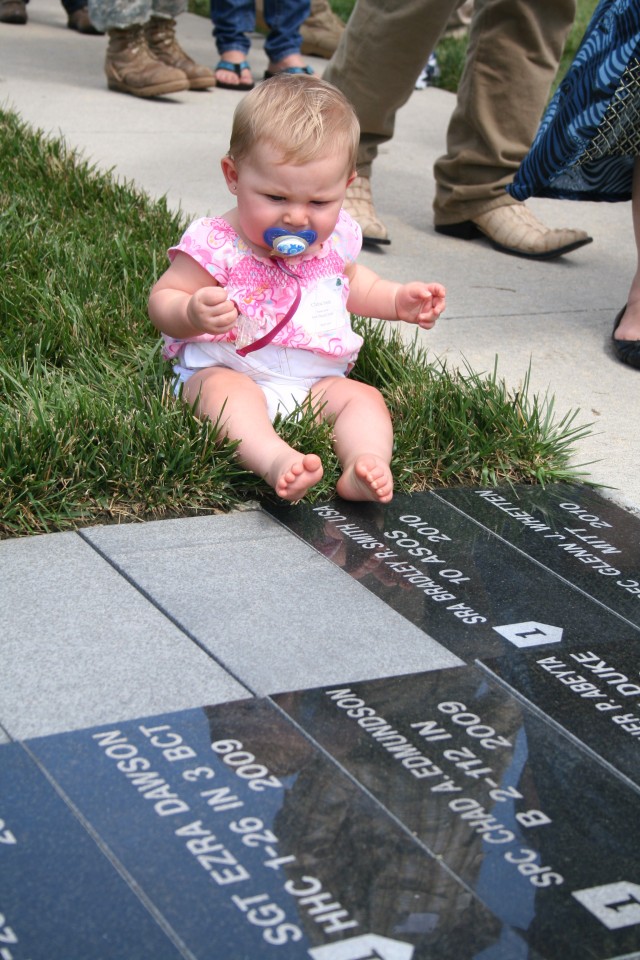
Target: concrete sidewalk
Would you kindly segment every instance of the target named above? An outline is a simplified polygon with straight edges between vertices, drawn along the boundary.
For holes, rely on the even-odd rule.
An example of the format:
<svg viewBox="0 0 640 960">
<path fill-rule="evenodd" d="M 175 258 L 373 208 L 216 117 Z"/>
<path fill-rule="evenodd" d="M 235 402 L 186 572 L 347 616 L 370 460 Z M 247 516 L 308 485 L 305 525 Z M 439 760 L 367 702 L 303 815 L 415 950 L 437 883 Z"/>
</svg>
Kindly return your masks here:
<svg viewBox="0 0 640 960">
<path fill-rule="evenodd" d="M 255 509 L 222 516 L 88 530 L 1 542 L 4 675 L 0 721 L 8 738 L 22 738 L 296 688 L 439 668 L 460 662 L 450 652 L 343 573 L 264 512 Z M 382 150 L 374 175 L 375 199 L 394 240 L 389 248 L 363 252 L 362 261 L 390 279 L 435 278 L 448 285 L 449 309 L 434 331 L 423 336 L 433 355 L 480 372 L 492 370 L 497 356 L 500 376 L 517 389 L 531 362 L 533 390 L 554 396 L 558 418 L 580 407 L 578 422 L 594 421 L 594 435 L 581 444 L 577 457 L 613 499 L 635 511 L 640 507 L 640 476 L 637 469 L 637 372 L 619 365 L 607 349 L 612 323 L 636 265 L 629 204 L 598 205 L 539 202 L 531 205 L 550 223 L 579 225 L 593 232 L 595 243 L 555 263 L 533 263 L 499 254 L 482 242 L 466 243 L 435 235 L 431 225 L 432 163 L 441 151 L 454 97 L 431 88 L 415 93 L 400 114 L 396 138 Z M 81 36 L 66 29 L 66 16 L 58 0 L 31 0 L 27 26 L 0 25 L 0 105 L 16 110 L 28 124 L 64 138 L 100 168 L 107 168 L 189 215 L 215 214 L 227 209 L 230 200 L 217 162 L 226 150 L 237 93 L 218 90 L 147 101 L 107 91 L 103 68 L 106 38 Z M 179 36 L 187 51 L 204 63 L 215 64 L 216 56 L 208 21 L 186 14 L 179 18 Z M 257 37 L 249 58 L 257 78 L 267 62 Z M 321 73 L 324 61 L 310 62 Z"/>
</svg>

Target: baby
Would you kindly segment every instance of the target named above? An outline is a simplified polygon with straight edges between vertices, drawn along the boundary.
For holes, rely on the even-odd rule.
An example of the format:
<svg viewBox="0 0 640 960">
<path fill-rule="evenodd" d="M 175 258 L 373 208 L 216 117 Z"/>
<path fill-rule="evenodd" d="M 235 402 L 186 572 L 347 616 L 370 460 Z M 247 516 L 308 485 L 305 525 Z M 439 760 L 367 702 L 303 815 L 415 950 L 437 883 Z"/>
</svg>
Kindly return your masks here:
<svg viewBox="0 0 640 960">
<path fill-rule="evenodd" d="M 387 281 L 355 261 L 361 247 L 361 230 L 342 208 L 346 189 L 354 177 L 360 127 L 352 107 L 340 92 L 315 76 L 282 74 L 260 84 L 244 97 L 235 111 L 229 153 L 221 160 L 222 174 L 237 204 L 220 217 L 199 219 L 190 225 L 178 245 L 169 249 L 170 266 L 153 287 L 149 301 L 149 317 L 165 338 L 165 356 L 172 361 L 184 398 L 203 416 L 220 423 L 227 437 L 239 441 L 238 456 L 243 465 L 260 476 L 285 500 L 298 501 L 322 478 L 322 463 L 315 453 L 304 454 L 285 443 L 272 426 L 277 411 L 288 414 L 309 397 L 318 417 L 331 421 L 336 455 L 342 468 L 336 491 L 343 499 L 389 502 L 393 493 L 391 462 L 393 437 L 389 412 L 378 390 L 349 378 L 363 340 L 351 328 L 350 314 L 411 323 L 430 329 L 445 307 L 445 289 L 437 283 Z"/>
</svg>

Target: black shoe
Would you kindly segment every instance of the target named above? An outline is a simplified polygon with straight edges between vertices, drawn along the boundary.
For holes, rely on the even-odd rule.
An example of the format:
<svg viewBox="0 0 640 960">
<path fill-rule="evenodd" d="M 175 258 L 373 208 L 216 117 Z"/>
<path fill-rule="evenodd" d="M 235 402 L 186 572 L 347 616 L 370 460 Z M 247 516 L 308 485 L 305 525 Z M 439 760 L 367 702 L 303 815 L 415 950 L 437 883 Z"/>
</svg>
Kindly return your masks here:
<svg viewBox="0 0 640 960">
<path fill-rule="evenodd" d="M 619 360 L 640 370 L 640 340 L 623 340 L 615 338 L 615 333 L 623 317 L 626 310 L 626 304 L 618 314 L 615 319 L 614 327 L 612 337 L 615 352 Z"/>
<path fill-rule="evenodd" d="M 25 24 L 27 20 L 26 6 L 23 0 L 0 0 L 0 22 L 18 24 Z"/>
<path fill-rule="evenodd" d="M 87 7 L 82 7 L 68 15 L 68 28 L 87 35 L 102 35 L 102 32 L 96 29 L 91 22 Z"/>
</svg>

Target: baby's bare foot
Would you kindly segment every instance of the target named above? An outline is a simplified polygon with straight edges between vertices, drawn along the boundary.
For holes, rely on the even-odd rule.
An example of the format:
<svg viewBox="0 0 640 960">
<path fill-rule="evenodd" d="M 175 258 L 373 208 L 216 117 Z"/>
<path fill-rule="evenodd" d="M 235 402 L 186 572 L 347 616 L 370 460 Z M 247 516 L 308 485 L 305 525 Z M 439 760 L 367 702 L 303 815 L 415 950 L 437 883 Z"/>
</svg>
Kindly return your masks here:
<svg viewBox="0 0 640 960">
<path fill-rule="evenodd" d="M 393 479 L 389 465 L 377 455 L 371 454 L 362 454 L 356 458 L 354 462 L 346 468 L 339 480 L 336 487 L 338 494 L 345 499 L 361 501 L 375 501 L 383 503 L 389 502 L 393 495 Z"/>
<path fill-rule="evenodd" d="M 273 487 L 276 493 L 285 500 L 294 501 L 300 500 L 312 486 L 319 482 L 323 474 L 323 470 L 320 458 L 314 454 L 305 455 L 294 453 L 294 458 L 290 455 L 277 461 L 272 468 L 271 474 L 274 478 Z"/>
</svg>

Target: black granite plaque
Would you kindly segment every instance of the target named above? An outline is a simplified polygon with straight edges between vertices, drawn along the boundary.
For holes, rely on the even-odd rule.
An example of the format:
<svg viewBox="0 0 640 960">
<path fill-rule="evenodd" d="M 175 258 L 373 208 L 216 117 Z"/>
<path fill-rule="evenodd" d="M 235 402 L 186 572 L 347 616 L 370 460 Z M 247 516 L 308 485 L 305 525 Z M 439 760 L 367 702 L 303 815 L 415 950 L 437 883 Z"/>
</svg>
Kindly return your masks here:
<svg viewBox="0 0 640 960">
<path fill-rule="evenodd" d="M 172 960 L 185 956 L 170 940 L 170 931 L 164 930 L 110 860 L 106 849 L 101 849 L 19 744 L 0 745 L 0 958 L 6 960 Z"/>
<path fill-rule="evenodd" d="M 277 707 L 265 700 L 252 700 L 34 740 L 28 745 L 143 893 L 185 944 L 185 955 L 200 960 L 267 960 L 271 957 L 339 960 L 543 960 L 516 928 L 497 918 L 465 884 L 460 882 L 411 832 L 342 771 Z M 301 706 L 302 718 L 313 720 Z"/>
<path fill-rule="evenodd" d="M 525 654 L 518 657 L 505 657 L 483 663 L 482 667 L 534 705 L 544 714 L 580 740 L 585 746 L 611 766 L 614 772 L 628 779 L 640 790 L 640 646 L 636 644 L 609 644 L 604 647 L 596 643 L 590 647 L 560 655 L 549 651 Z"/>
<path fill-rule="evenodd" d="M 344 685 L 274 697 L 275 701 L 321 745 L 465 885 L 500 919 L 520 932 L 530 946 L 550 960 L 640 956 L 640 804 L 637 790 L 617 777 L 581 747 L 474 666 L 430 673 Z"/>
<path fill-rule="evenodd" d="M 591 643 L 623 639 L 640 643 L 640 630 L 510 544 L 432 493 L 395 496 L 389 505 L 351 503 L 339 500 L 323 505 L 298 504 L 268 507 L 272 515 L 404 616 L 463 659 L 487 658 L 524 649 L 554 650 L 581 649 Z"/>
<path fill-rule="evenodd" d="M 528 486 L 500 489 L 475 489 L 459 487 L 437 492 L 440 497 L 564 578 L 626 619 L 640 627 L 640 519 L 586 487 L 574 485 L 553 485 L 544 488 Z"/>
</svg>

